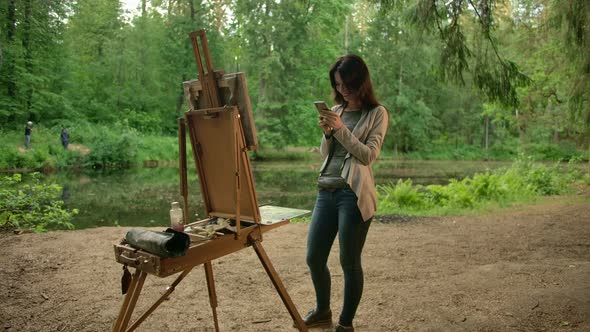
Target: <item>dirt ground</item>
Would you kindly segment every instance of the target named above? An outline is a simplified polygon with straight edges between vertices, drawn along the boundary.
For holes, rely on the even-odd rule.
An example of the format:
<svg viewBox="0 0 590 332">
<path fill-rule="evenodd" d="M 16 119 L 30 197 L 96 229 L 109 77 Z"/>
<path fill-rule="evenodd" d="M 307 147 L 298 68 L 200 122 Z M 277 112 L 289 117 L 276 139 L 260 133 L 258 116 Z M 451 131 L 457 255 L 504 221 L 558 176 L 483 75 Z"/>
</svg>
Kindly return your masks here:
<svg viewBox="0 0 590 332">
<path fill-rule="evenodd" d="M 583 194 L 567 197 L 556 197 L 533 205 L 514 208 L 480 216 L 407 219 L 372 224 L 364 252 L 365 289 L 355 322 L 356 331 L 590 331 L 590 189 Z M 100 228 L 75 231 L 14 235 L 10 233 L 0 233 L 0 331 L 110 331 L 123 299 L 120 287 L 122 266 L 115 262 L 113 247 L 125 234 L 127 228 Z M 220 331 L 294 331 L 290 317 L 252 249 L 247 248 L 213 262 L 218 301 Z M 305 314 L 313 305 L 314 294 L 305 261 L 305 246 L 308 223 L 288 224 L 266 234 L 262 243 L 300 313 Z M 139 327 L 139 331 L 214 331 L 203 269 L 198 267 L 177 287 L 175 292 Z M 148 276 L 135 315 L 150 306 L 174 279 Z M 334 316 L 338 316 L 342 300 L 342 278 L 336 245 L 329 260 L 333 282 L 332 296 Z"/>
</svg>

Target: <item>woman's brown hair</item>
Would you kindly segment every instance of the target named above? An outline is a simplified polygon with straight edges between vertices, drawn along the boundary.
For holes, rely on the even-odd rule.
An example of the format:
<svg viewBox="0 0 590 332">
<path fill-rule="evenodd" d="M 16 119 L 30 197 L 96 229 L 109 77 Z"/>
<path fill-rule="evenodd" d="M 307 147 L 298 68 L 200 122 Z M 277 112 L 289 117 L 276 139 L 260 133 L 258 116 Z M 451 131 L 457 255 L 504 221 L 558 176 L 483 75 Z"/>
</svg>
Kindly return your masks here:
<svg viewBox="0 0 590 332">
<path fill-rule="evenodd" d="M 335 73 L 338 72 L 343 82 L 342 82 L 348 90 L 357 92 L 363 109 L 366 110 L 370 110 L 380 105 L 375 96 L 370 77 L 368 67 L 360 56 L 353 54 L 349 54 L 338 58 L 330 70 L 329 74 L 333 92 L 333 97 L 336 103 L 340 104 L 345 108 L 347 104 L 343 97 L 336 88 Z"/>
</svg>

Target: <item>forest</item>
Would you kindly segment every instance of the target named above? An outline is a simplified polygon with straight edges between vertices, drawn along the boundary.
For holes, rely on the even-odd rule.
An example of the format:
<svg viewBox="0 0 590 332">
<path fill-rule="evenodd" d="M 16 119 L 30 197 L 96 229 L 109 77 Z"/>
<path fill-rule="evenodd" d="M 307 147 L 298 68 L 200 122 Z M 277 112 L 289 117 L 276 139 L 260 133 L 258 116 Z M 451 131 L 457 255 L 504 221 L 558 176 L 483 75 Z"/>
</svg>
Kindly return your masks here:
<svg viewBox="0 0 590 332">
<path fill-rule="evenodd" d="M 120 0 L 5 0 L 0 7 L 0 133 L 3 137 L 0 149 L 0 168 L 22 166 L 22 133 L 27 121 L 32 121 L 37 141 L 37 160 L 63 153 L 44 141 L 58 140 L 60 128 L 69 127 L 72 143 L 81 143 L 99 155 L 89 164 L 100 165 L 111 154 L 125 154 L 110 161 L 133 159 L 142 147 L 157 146 L 166 151 L 175 144 L 176 120 L 186 109 L 181 82 L 198 77 L 188 32 L 205 28 L 215 68 L 228 72 L 245 71 L 261 148 L 281 150 L 291 147 L 312 147 L 320 143 L 313 100 L 331 101 L 328 70 L 337 57 L 348 52 L 361 55 L 369 66 L 379 101 L 391 111 L 390 129 L 384 145 L 384 154 L 414 158 L 471 159 L 510 159 L 522 152 L 547 160 L 584 160 L 590 154 L 590 3 L 585 0 L 163 0 L 140 0 L 136 10 L 128 11 Z M 145 159 L 167 159 L 156 151 Z"/>
</svg>

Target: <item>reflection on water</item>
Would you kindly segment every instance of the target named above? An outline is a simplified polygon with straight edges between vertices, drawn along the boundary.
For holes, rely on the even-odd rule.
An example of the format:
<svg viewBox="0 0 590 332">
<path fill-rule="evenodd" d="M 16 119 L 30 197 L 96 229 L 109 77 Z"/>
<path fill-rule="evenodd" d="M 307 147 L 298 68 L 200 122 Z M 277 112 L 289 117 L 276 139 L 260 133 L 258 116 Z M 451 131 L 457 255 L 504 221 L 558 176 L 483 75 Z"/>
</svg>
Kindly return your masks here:
<svg viewBox="0 0 590 332">
<path fill-rule="evenodd" d="M 75 218 L 74 222 L 77 229 L 81 228 L 118 225 L 125 226 L 166 226 L 169 222 L 168 212 L 172 201 L 183 201 L 180 195 L 178 169 L 174 168 L 139 168 L 125 171 L 107 171 L 78 173 L 62 172 L 47 176 L 49 180 L 53 180 L 63 186 L 63 198 L 68 208 L 77 208 L 81 211 Z M 320 161 L 268 162 L 253 163 L 253 172 L 259 204 L 269 204 L 304 209 L 313 209 L 316 193 L 315 182 L 317 178 Z M 451 178 L 461 179 L 474 173 L 509 165 L 505 162 L 428 161 L 409 161 L 384 159 L 378 162 L 374 167 L 376 183 L 383 184 L 409 178 L 416 184 L 444 184 Z M 189 169 L 189 208 L 192 216 L 191 220 L 197 220 L 205 217 L 195 169 Z"/>
</svg>

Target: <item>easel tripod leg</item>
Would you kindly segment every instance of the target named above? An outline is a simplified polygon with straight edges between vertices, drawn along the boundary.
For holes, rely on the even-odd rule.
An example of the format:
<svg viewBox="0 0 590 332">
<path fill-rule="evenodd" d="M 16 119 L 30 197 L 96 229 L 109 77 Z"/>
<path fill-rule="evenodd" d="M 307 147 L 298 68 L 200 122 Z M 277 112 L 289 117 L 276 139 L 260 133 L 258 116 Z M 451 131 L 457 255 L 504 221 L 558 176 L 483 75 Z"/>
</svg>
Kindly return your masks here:
<svg viewBox="0 0 590 332">
<path fill-rule="evenodd" d="M 145 280 L 147 273 L 138 269 L 136 269 L 130 284 L 129 291 L 126 295 L 117 320 L 113 329 L 113 332 L 122 332 L 126 330 L 128 324 L 136 304 Z"/>
<path fill-rule="evenodd" d="M 284 286 L 266 253 L 260 242 L 255 240 L 251 238 L 251 242 L 262 264 L 276 289 L 280 296 L 283 302 L 287 308 L 292 318 L 295 322 L 296 327 L 303 332 L 308 332 L 307 327 L 304 322 L 287 292 Z"/>
<path fill-rule="evenodd" d="M 193 267 L 190 267 L 182 272 L 169 287 L 167 287 L 166 291 L 147 311 L 132 324 L 126 332 L 131 332 L 135 330 L 148 316 L 152 314 L 155 309 L 174 291 L 176 286 L 191 272 Z"/>
<path fill-rule="evenodd" d="M 217 305 L 217 299 L 215 289 L 214 277 L 213 274 L 212 265 L 210 261 L 204 263 L 204 267 L 205 271 L 209 297 L 211 307 L 214 321 L 215 331 L 219 332 L 218 320 L 216 311 Z"/>
</svg>

